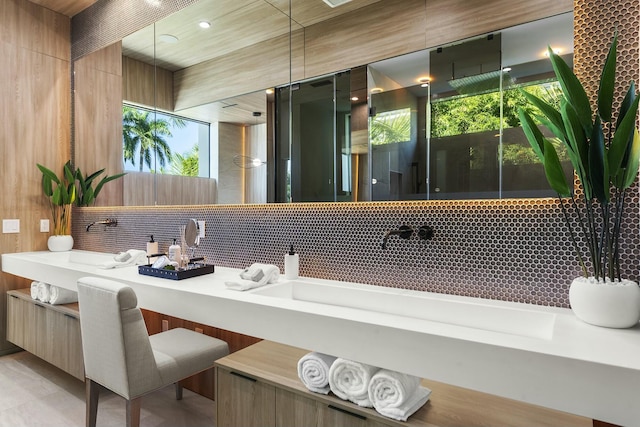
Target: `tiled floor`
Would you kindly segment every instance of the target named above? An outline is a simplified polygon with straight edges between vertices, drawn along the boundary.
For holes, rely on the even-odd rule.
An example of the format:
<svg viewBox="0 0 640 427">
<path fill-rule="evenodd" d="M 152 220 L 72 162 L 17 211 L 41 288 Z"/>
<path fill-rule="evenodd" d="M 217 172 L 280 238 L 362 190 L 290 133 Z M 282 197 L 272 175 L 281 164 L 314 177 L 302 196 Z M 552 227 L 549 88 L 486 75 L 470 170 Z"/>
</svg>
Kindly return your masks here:
<svg viewBox="0 0 640 427">
<path fill-rule="evenodd" d="M 85 421 L 84 383 L 58 369 L 27 352 L 22 352 L 0 357 L 0 426 L 84 427 Z M 151 427 L 214 426 L 215 402 L 184 389 L 183 401 L 176 401 L 173 386 L 143 397 L 141 415 L 141 427 Z M 108 392 L 101 392 L 97 418 L 97 427 L 123 426 L 125 422 L 125 401 L 115 394 Z"/>
</svg>

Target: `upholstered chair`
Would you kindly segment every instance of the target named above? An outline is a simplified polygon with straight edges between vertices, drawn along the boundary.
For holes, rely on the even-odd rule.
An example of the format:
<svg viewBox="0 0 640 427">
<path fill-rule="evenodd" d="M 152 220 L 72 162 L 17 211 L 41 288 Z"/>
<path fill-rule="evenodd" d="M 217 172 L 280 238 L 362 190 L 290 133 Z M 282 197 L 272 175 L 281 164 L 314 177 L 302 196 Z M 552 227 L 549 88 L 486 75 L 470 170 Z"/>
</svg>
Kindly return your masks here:
<svg viewBox="0 0 640 427">
<path fill-rule="evenodd" d="M 92 427 L 96 426 L 96 420 L 100 387 L 108 389 L 126 399 L 126 426 L 139 427 L 141 396 L 175 383 L 177 400 L 182 399 L 182 390 L 178 381 L 212 367 L 215 360 L 228 354 L 228 346 L 226 342 L 187 329 L 177 328 L 149 336 L 140 310 L 137 306 L 137 297 L 132 288 L 118 282 L 101 278 L 85 277 L 78 280 L 78 293 L 86 388 L 86 426 Z"/>
</svg>

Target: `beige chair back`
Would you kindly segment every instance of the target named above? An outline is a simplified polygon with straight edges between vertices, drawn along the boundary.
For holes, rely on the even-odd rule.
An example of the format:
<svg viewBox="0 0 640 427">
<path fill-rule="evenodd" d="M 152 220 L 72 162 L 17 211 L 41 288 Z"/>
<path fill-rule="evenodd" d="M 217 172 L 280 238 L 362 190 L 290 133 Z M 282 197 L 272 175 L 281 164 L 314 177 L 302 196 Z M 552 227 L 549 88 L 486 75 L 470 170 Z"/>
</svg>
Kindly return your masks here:
<svg viewBox="0 0 640 427">
<path fill-rule="evenodd" d="M 85 277 L 78 280 L 78 294 L 83 353 L 86 377 L 111 390 L 127 399 L 133 399 L 153 389 L 161 386 L 162 382 L 156 364 L 145 323 L 140 310 L 137 306 L 137 297 L 130 287 L 114 281 L 92 277 Z"/>
</svg>

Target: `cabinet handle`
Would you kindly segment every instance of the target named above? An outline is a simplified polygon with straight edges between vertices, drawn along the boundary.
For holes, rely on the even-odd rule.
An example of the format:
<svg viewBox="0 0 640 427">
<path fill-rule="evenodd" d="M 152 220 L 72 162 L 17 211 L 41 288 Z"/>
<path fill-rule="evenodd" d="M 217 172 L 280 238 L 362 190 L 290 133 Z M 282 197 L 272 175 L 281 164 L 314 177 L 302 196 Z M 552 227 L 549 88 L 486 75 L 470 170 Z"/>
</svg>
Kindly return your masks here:
<svg viewBox="0 0 640 427">
<path fill-rule="evenodd" d="M 18 298 L 16 295 L 9 295 L 13 298 L 19 299 Z"/>
<path fill-rule="evenodd" d="M 65 313 L 64 312 L 64 316 L 74 320 L 78 320 L 78 318 L 72 315 Z"/>
<path fill-rule="evenodd" d="M 366 420 L 367 418 L 368 417 L 358 414 L 354 413 L 342 408 L 331 405 L 328 405 L 328 408 L 338 411 L 343 413 L 357 418 L 362 420 Z"/>
<path fill-rule="evenodd" d="M 45 306 L 38 303 L 37 303 L 34 305 L 40 308 L 45 308 Z"/>
<path fill-rule="evenodd" d="M 239 373 L 232 371 L 231 370 L 230 374 L 244 379 L 248 380 L 252 382 L 257 382 L 257 380 L 256 379 Z"/>
</svg>

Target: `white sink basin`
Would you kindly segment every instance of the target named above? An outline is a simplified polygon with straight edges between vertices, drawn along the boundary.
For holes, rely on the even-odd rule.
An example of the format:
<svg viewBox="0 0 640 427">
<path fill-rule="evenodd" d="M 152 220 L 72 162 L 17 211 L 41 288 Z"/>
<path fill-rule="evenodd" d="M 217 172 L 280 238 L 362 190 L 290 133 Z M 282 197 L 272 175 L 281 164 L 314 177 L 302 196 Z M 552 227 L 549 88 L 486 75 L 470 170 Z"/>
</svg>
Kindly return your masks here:
<svg viewBox="0 0 640 427">
<path fill-rule="evenodd" d="M 550 340 L 553 335 L 555 317 L 554 313 L 518 307 L 522 304 L 443 295 L 424 292 L 363 285 L 356 287 L 340 286 L 302 281 L 293 281 L 254 290 L 253 294 L 377 312 L 444 323 L 478 329 L 523 336 Z"/>
<path fill-rule="evenodd" d="M 74 250 L 73 251 L 57 252 L 52 252 L 46 253 L 46 260 L 51 263 L 61 264 L 67 262 L 77 264 L 93 266 L 99 266 L 107 262 L 113 261 L 114 254 L 108 253 L 101 253 L 88 251 Z"/>
</svg>

